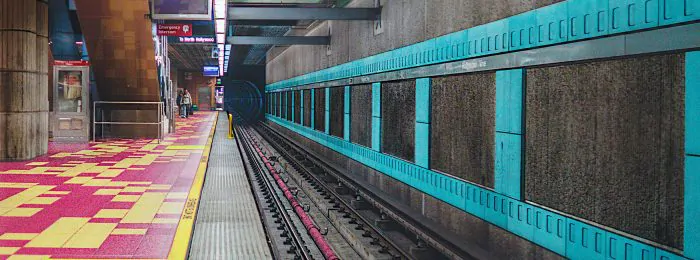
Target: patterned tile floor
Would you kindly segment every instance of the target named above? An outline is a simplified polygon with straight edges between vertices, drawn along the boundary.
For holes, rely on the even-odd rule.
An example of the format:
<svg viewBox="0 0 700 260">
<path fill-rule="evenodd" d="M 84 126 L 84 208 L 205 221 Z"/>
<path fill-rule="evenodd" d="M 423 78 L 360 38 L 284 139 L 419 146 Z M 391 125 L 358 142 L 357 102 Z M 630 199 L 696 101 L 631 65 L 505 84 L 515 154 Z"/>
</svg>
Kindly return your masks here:
<svg viewBox="0 0 700 260">
<path fill-rule="evenodd" d="M 49 143 L 49 154 L 30 161 L 20 162 L 0 162 L 0 259 L 81 259 L 107 258 L 130 259 L 160 259 L 167 258 L 186 201 L 216 117 L 216 113 L 200 112 L 188 119 L 178 120 L 176 133 L 168 136 L 160 143 L 153 139 L 135 140 L 114 140 L 84 144 L 65 144 Z"/>
</svg>

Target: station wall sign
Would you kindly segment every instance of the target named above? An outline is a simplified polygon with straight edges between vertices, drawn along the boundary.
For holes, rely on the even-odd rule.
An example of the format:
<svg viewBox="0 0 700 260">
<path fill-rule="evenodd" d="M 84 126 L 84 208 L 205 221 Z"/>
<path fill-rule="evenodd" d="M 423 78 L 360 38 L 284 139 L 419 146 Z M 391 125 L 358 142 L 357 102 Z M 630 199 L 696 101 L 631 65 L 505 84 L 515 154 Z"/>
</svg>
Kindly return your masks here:
<svg viewBox="0 0 700 260">
<path fill-rule="evenodd" d="M 193 36 L 189 37 L 169 37 L 169 42 L 172 43 L 216 43 L 216 41 L 215 37 L 211 36 Z"/>
<path fill-rule="evenodd" d="M 191 36 L 193 35 L 192 28 L 192 24 L 158 24 L 157 27 L 157 35 L 160 36 Z"/>
<path fill-rule="evenodd" d="M 90 66 L 89 61 L 83 60 L 55 60 L 54 63 L 55 66 Z"/>
</svg>

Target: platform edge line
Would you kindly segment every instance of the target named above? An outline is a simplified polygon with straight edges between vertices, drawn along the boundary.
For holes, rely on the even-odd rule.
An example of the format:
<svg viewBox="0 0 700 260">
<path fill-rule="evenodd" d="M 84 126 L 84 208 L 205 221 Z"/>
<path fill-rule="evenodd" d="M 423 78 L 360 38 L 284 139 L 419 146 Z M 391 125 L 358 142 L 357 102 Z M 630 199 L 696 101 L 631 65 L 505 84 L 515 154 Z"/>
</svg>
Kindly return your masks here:
<svg viewBox="0 0 700 260">
<path fill-rule="evenodd" d="M 213 141 L 213 137 L 217 126 L 219 111 L 214 116 L 214 122 L 211 129 L 194 179 L 188 195 L 186 204 L 181 215 L 173 241 L 167 259 L 186 259 L 188 254 L 190 244 L 193 233 L 194 225 L 198 208 L 209 158 Z"/>
</svg>

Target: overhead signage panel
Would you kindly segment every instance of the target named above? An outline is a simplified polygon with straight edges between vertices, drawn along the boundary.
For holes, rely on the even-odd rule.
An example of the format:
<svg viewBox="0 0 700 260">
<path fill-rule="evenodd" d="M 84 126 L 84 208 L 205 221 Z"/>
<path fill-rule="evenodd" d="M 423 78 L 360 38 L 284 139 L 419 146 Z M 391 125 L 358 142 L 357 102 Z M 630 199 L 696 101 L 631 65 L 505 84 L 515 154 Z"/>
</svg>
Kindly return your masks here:
<svg viewBox="0 0 700 260">
<path fill-rule="evenodd" d="M 190 24 L 158 24 L 157 27 L 157 35 L 160 36 L 192 36 L 193 34 L 192 29 L 192 25 Z"/>
<path fill-rule="evenodd" d="M 212 0 L 152 0 L 152 18 L 159 20 L 212 20 Z"/>
<path fill-rule="evenodd" d="M 216 43 L 215 37 L 211 36 L 193 36 L 189 37 L 169 37 L 168 39 L 170 44 L 175 43 Z"/>
</svg>

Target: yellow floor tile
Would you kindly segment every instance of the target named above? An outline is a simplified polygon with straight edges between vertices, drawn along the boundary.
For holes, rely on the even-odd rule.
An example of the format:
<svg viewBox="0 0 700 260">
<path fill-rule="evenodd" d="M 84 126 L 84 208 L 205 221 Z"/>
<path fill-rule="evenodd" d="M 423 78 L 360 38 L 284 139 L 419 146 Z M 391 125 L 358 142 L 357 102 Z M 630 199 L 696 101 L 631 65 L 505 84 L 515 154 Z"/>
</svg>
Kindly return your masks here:
<svg viewBox="0 0 700 260">
<path fill-rule="evenodd" d="M 128 209 L 102 209 L 92 218 L 123 218 L 128 211 Z"/>
<path fill-rule="evenodd" d="M 112 202 L 135 202 L 140 199 L 140 195 L 116 195 L 112 200 Z"/>
<path fill-rule="evenodd" d="M 110 168 L 110 166 L 95 166 L 85 171 L 85 173 L 102 173 Z"/>
<path fill-rule="evenodd" d="M 141 193 L 145 192 L 148 187 L 130 186 L 131 187 L 126 187 L 121 191 L 124 192 L 141 192 Z"/>
<path fill-rule="evenodd" d="M 77 176 L 87 171 L 91 168 L 97 165 L 97 163 L 82 163 L 60 174 L 57 175 L 60 177 L 70 177 Z"/>
<path fill-rule="evenodd" d="M 49 255 L 13 255 L 9 257 L 8 260 L 46 260 L 50 259 L 51 256 Z"/>
<path fill-rule="evenodd" d="M 121 223 L 150 223 L 154 219 L 157 212 L 166 197 L 166 193 L 144 193 L 129 211 L 125 217 L 121 221 Z"/>
<path fill-rule="evenodd" d="M 39 234 L 37 233 L 6 233 L 1 235 L 0 236 L 0 240 L 30 240 L 37 236 Z"/>
<path fill-rule="evenodd" d="M 171 187 L 171 185 L 163 184 L 153 184 L 148 187 L 149 190 L 169 190 Z"/>
<path fill-rule="evenodd" d="M 87 223 L 66 242 L 63 246 L 65 248 L 99 248 L 102 244 L 107 238 L 112 231 L 117 225 L 116 223 Z"/>
<path fill-rule="evenodd" d="M 38 186 L 33 186 L 23 191 L 1 201 L 0 202 L 0 215 L 3 215 L 8 212 L 30 200 L 54 188 L 56 186 L 40 185 L 36 185 Z"/>
<path fill-rule="evenodd" d="M 169 218 L 156 218 L 151 222 L 154 224 L 177 224 L 179 221 L 179 219 Z"/>
<path fill-rule="evenodd" d="M 116 228 L 118 229 L 114 229 L 111 234 L 114 235 L 145 235 L 147 231 L 147 229 L 131 229 L 121 228 L 123 229 Z"/>
<path fill-rule="evenodd" d="M 116 195 L 122 190 L 120 189 L 100 189 L 93 193 L 93 195 Z"/>
<path fill-rule="evenodd" d="M 140 159 L 137 158 L 125 158 L 113 166 L 115 168 L 128 168 L 130 167 Z"/>
<path fill-rule="evenodd" d="M 188 193 L 186 192 L 171 192 L 167 195 L 166 199 L 186 199 L 188 195 Z"/>
<path fill-rule="evenodd" d="M 179 214 L 181 213 L 184 206 L 184 202 L 164 202 L 161 206 L 158 212 L 160 214 Z"/>
<path fill-rule="evenodd" d="M 47 195 L 65 195 L 70 194 L 70 191 L 48 191 L 43 194 Z"/>
<path fill-rule="evenodd" d="M 42 208 L 15 208 L 3 214 L 2 216 L 9 217 L 30 217 L 42 210 Z"/>
<path fill-rule="evenodd" d="M 84 184 L 91 180 L 94 177 L 74 177 L 63 183 L 66 184 Z"/>
<path fill-rule="evenodd" d="M 85 186 L 110 186 L 111 179 L 93 179 L 82 185 Z"/>
<path fill-rule="evenodd" d="M 0 182 L 0 188 L 29 188 L 38 185 L 38 183 L 12 183 Z"/>
<path fill-rule="evenodd" d="M 45 205 L 49 205 L 60 199 L 60 197 L 37 197 L 25 203 L 26 204 L 34 204 Z"/>
<path fill-rule="evenodd" d="M 172 145 L 165 148 L 168 150 L 202 150 L 204 149 L 204 145 Z"/>
<path fill-rule="evenodd" d="M 19 247 L 0 247 L 0 255 L 9 255 L 13 254 L 19 250 L 21 248 Z"/>
<path fill-rule="evenodd" d="M 42 247 L 56 248 L 60 247 L 88 222 L 90 218 L 62 217 L 55 222 L 24 246 L 29 248 Z"/>
<path fill-rule="evenodd" d="M 107 169 L 109 170 L 105 170 L 100 174 L 96 176 L 98 177 L 116 177 L 125 171 L 122 169 Z"/>
<path fill-rule="evenodd" d="M 48 162 L 32 162 L 25 165 L 29 166 L 42 166 L 48 164 Z"/>
</svg>

